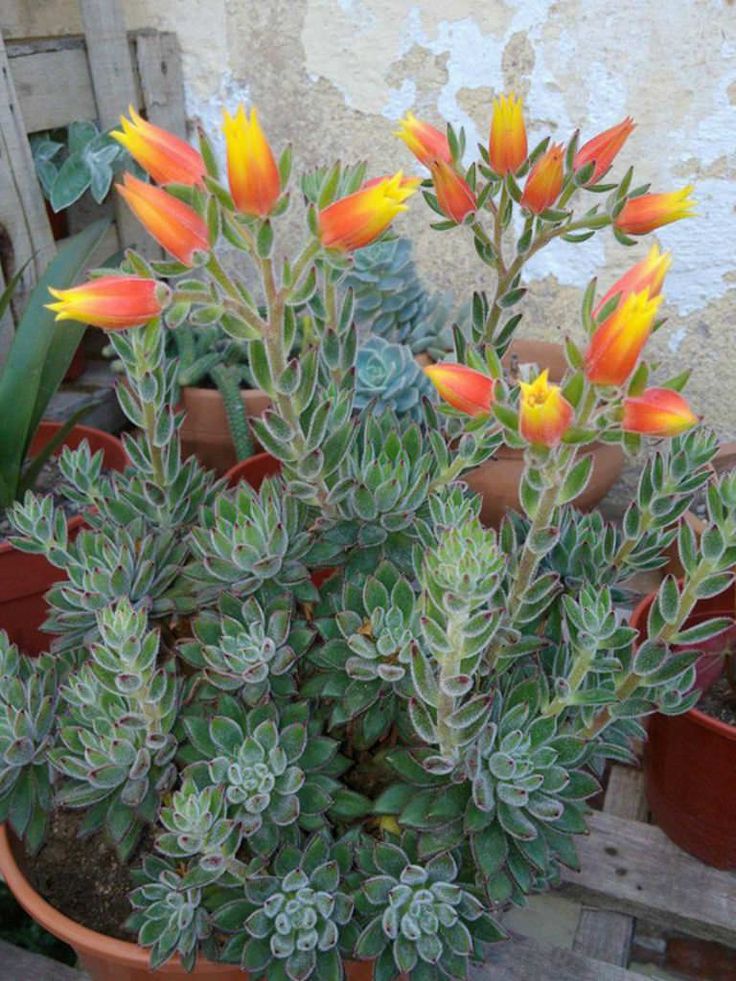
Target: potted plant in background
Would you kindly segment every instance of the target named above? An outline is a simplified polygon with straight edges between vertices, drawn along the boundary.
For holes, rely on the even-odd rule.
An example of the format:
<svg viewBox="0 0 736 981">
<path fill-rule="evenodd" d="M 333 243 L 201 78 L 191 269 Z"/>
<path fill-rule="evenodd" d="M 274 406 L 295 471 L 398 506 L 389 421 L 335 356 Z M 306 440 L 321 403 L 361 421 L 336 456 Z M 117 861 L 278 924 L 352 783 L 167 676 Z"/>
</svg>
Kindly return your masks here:
<svg viewBox="0 0 736 981">
<path fill-rule="evenodd" d="M 393 411 L 354 413 L 357 337 L 350 291 L 337 302 L 353 253 L 380 237 L 417 187 L 398 172 L 334 200 L 328 183 L 306 214 L 308 235 L 301 251 L 289 260 L 275 248 L 276 218 L 287 206 L 288 154 L 276 163 L 256 118 L 241 109 L 227 127 L 228 187 L 220 182 L 207 142 L 190 184 L 170 190 L 147 184 L 145 209 L 135 184 L 124 184 L 135 210 L 176 261 L 149 263 L 130 252 L 120 278 L 106 276 L 58 294 L 57 311 L 107 329 L 126 376 L 119 400 L 140 433 L 128 443 L 131 467 L 101 476 L 85 451 L 64 452 L 61 466 L 68 495 L 93 504 L 88 528 L 72 539 L 54 502 L 29 494 L 11 513 L 20 544 L 68 572 L 69 582 L 50 591 L 55 655 L 25 660 L 5 637 L 0 642 L 0 810 L 7 823 L 0 837 L 0 870 L 34 916 L 75 945 L 93 978 L 144 978 L 150 964 L 170 976 L 235 977 L 237 969 L 278 981 L 370 976 L 377 980 L 459 978 L 503 932 L 493 917 L 498 909 L 556 881 L 560 866 L 577 864 L 574 836 L 585 831 L 586 804 L 608 759 L 629 759 L 645 715 L 681 713 L 694 705 L 695 653 L 675 651 L 698 597 L 722 590 L 736 550 L 735 477 L 712 482 L 708 537 L 721 544 L 695 557 L 682 584 L 667 576 L 652 605 L 646 642 L 623 619 L 613 602 L 632 573 L 658 567 L 671 540 L 689 535 L 681 515 L 710 478 L 715 439 L 701 429 L 676 387 L 650 388 L 641 355 L 660 301 L 642 290 L 623 332 L 591 317 L 594 283 L 583 302 L 584 345 L 567 343 L 568 371 L 561 387 L 540 376 L 509 385 L 493 345 L 457 343 L 459 360 L 425 369 L 447 404 L 398 417 Z M 179 451 L 175 367 L 166 352 L 164 323 L 214 300 L 190 271 L 195 267 L 216 291 L 226 332 L 247 341 L 252 374 L 272 403 L 252 427 L 282 471 L 256 491 L 243 482 L 231 491 Z M 602 438 L 626 443 L 679 434 L 644 463 L 639 490 L 620 529 L 570 506 L 591 476 L 591 446 Z M 505 442 L 525 451 L 520 514 L 505 516 L 498 534 L 479 523 L 480 500 L 459 479 Z M 257 299 L 223 270 L 216 253 L 224 237 L 260 275 L 263 296 Z M 318 341 L 295 359 L 295 306 L 309 302 Z M 104 894 L 130 892 L 132 916 L 107 916 L 97 874 L 104 839 Z M 32 883 L 47 876 L 62 852 L 62 890 L 42 900 Z M 161 181 L 180 141 L 149 147 Z M 335 571 L 318 589 L 311 574 L 327 566 Z"/>
<path fill-rule="evenodd" d="M 42 555 L 19 552 L 8 539 L 12 527 L 7 523 L 7 510 L 42 478 L 46 492 L 54 491 L 58 478 L 51 462 L 63 445 L 75 449 L 84 441 L 95 456 L 96 464 L 118 469 L 125 465 L 125 454 L 119 441 L 107 433 L 78 424 L 79 413 L 62 424 L 42 419 L 48 404 L 63 379 L 85 328 L 79 324 L 54 324 L 54 315 L 44 307 L 49 299 L 49 286 L 68 287 L 79 277 L 104 234 L 108 223 L 101 220 L 61 246 L 32 292 L 15 332 L 7 357 L 0 373 L 0 414 L 3 420 L 0 435 L 0 624 L 28 653 L 36 653 L 49 642 L 40 630 L 46 611 L 44 593 L 61 574 Z M 75 534 L 85 521 L 74 502 L 68 502 L 70 509 L 70 533 Z M 14 288 L 12 281 L 6 291 L 6 300 Z"/>
<path fill-rule="evenodd" d="M 408 112 L 396 133 L 431 175 L 423 184 L 423 197 L 438 218 L 431 227 L 444 232 L 462 225 L 473 238 L 476 254 L 495 273 L 494 293 L 475 293 L 472 308 L 472 337 L 475 343 L 492 344 L 500 355 L 510 349 L 506 366 L 533 376 L 546 367 L 557 384 L 565 372 L 565 354 L 562 347 L 543 342 L 514 339 L 523 315 L 518 308 L 526 292 L 521 279 L 526 262 L 557 238 L 570 243 L 584 242 L 609 225 L 620 244 L 635 245 L 635 237 L 690 214 L 689 187 L 667 194 L 648 194 L 649 184 L 633 187 L 633 167 L 618 181 L 603 182 L 635 124 L 629 117 L 580 146 L 577 131 L 566 145 L 552 143 L 548 135 L 529 152 L 521 100 L 510 94 L 495 98 L 488 146 L 478 145 L 478 156 L 467 168 L 463 163 L 466 148 L 464 135 L 447 126 L 447 135 Z M 523 462 L 517 447 L 507 446 L 466 479 L 472 488 L 482 496 L 482 519 L 496 527 L 506 510 L 518 508 Z M 660 286 L 669 261 L 654 248 L 648 257 L 603 296 L 592 315 L 600 320 L 615 316 L 617 305 L 627 291 L 648 285 L 653 296 Z M 593 473 L 577 506 L 588 508 L 598 503 L 619 476 L 625 458 L 615 443 L 592 446 Z M 595 202 L 595 196 L 607 194 L 604 205 Z"/>
<path fill-rule="evenodd" d="M 723 584 L 732 583 L 723 591 L 698 599 L 678 639 L 677 648 L 685 656 L 694 649 L 699 655 L 696 664 L 696 687 L 700 696 L 695 706 L 685 713 L 672 718 L 655 714 L 649 719 L 645 761 L 647 800 L 656 823 L 683 849 L 717 868 L 736 870 L 736 852 L 732 824 L 736 796 L 733 775 L 736 771 L 736 688 L 733 659 L 736 648 L 736 598 L 733 585 L 733 575 L 723 577 Z M 642 601 L 632 616 L 632 624 L 646 637 L 648 616 L 654 600 L 650 595 Z M 694 536 L 686 535 L 680 550 L 682 565 L 692 568 L 695 560 Z M 703 541 L 703 550 L 712 551 L 722 545 L 707 520 L 702 531 L 709 537 Z M 736 493 L 731 476 L 730 494 Z"/>
</svg>

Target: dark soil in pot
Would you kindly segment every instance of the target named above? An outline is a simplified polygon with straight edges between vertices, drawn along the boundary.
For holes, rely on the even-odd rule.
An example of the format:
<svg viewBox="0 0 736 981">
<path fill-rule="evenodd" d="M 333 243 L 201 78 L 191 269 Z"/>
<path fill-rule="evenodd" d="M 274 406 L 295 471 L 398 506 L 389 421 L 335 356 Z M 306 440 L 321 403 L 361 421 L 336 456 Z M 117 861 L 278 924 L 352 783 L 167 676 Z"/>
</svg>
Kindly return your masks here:
<svg viewBox="0 0 736 981">
<path fill-rule="evenodd" d="M 726 676 L 722 676 L 705 692 L 697 704 L 697 708 L 705 714 L 726 724 L 736 727 L 736 693 L 729 680 Z"/>
<path fill-rule="evenodd" d="M 128 896 L 135 886 L 130 871 L 140 864 L 140 853 L 151 850 L 151 842 L 144 837 L 135 855 L 124 865 L 100 832 L 79 839 L 78 834 L 83 815 L 70 811 L 57 810 L 51 815 L 48 838 L 35 857 L 18 852 L 16 857 L 30 883 L 42 897 L 54 907 L 78 923 L 105 935 L 130 942 L 136 937 L 123 926 L 132 911 Z"/>
</svg>

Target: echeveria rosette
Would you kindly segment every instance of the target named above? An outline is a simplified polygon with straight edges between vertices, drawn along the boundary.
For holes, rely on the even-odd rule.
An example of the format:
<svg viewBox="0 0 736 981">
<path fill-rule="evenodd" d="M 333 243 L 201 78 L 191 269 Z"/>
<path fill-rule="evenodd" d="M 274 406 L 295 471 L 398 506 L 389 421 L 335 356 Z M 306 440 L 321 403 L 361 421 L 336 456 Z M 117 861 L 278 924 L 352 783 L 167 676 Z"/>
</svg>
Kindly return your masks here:
<svg viewBox="0 0 736 981">
<path fill-rule="evenodd" d="M 284 493 L 282 485 L 273 480 L 265 480 L 258 493 L 244 482 L 240 484 L 234 496 L 220 495 L 212 508 L 206 508 L 202 515 L 202 526 L 195 528 L 192 534 L 192 550 L 195 560 L 185 572 L 202 605 L 207 605 L 225 591 L 245 597 L 264 587 L 271 587 L 270 594 L 276 596 L 286 591 L 301 600 L 314 600 L 318 596 L 303 559 L 311 541 L 306 531 L 306 509 L 294 498 Z"/>
<path fill-rule="evenodd" d="M 284 706 L 280 714 L 272 702 L 246 711 L 240 702 L 224 695 L 219 701 L 216 715 L 210 720 L 192 716 L 185 718 L 184 725 L 191 744 L 187 749 L 187 758 L 193 760 L 192 774 L 200 784 L 208 783 L 223 788 L 229 818 L 238 824 L 252 851 L 265 855 L 271 854 L 282 841 L 293 843 L 298 840 L 298 826 L 311 831 L 324 822 L 323 813 L 335 803 L 333 793 L 340 786 L 325 770 L 331 763 L 333 771 L 340 772 L 340 764 L 336 757 L 337 743 L 329 738 L 309 733 L 306 703 L 292 703 Z"/>
<path fill-rule="evenodd" d="M 219 929 L 235 934 L 224 949 L 224 960 L 238 963 L 254 977 L 267 976 L 270 981 L 340 981 L 343 977 L 343 958 L 349 955 L 346 927 L 353 916 L 353 900 L 343 887 L 343 880 L 350 867 L 350 850 L 330 847 L 329 838 L 314 834 L 304 849 L 289 847 L 282 849 L 273 861 L 272 874 L 250 876 L 244 886 L 244 897 L 224 904 L 213 917 Z"/>
<path fill-rule="evenodd" d="M 407 345 L 390 343 L 381 337 L 372 336 L 358 350 L 356 362 L 356 381 L 354 405 L 357 410 L 369 409 L 380 414 L 390 407 L 399 418 L 404 417 L 420 420 L 422 415 L 422 397 L 432 399 L 436 397 L 433 387 L 415 360 L 411 350 Z"/>
<path fill-rule="evenodd" d="M 140 883 L 130 894 L 129 898 L 134 910 L 125 925 L 137 933 L 138 943 L 143 947 L 151 947 L 150 966 L 154 971 L 177 953 L 187 971 L 193 970 L 199 953 L 213 961 L 217 954 L 210 915 L 203 902 L 203 890 L 197 887 L 187 887 L 184 879 L 169 861 L 153 856 L 148 856 L 143 859 L 142 867 L 132 873 L 135 881 Z"/>
<path fill-rule="evenodd" d="M 314 648 L 309 660 L 321 670 L 305 683 L 303 691 L 335 699 L 330 716 L 330 726 L 338 726 L 352 720 L 352 737 L 356 745 L 365 748 L 375 744 L 397 719 L 401 700 L 408 701 L 413 689 L 410 677 L 411 651 L 417 639 L 419 628 L 415 592 L 409 581 L 389 561 L 380 563 L 374 574 L 344 582 L 340 595 L 332 601 L 335 611 L 326 603 L 316 609 L 316 626 L 324 642 Z"/>
<path fill-rule="evenodd" d="M 227 871 L 235 871 L 233 859 L 242 841 L 242 827 L 235 821 L 227 817 L 227 805 L 224 788 L 220 786 L 208 786 L 200 790 L 191 777 L 185 777 L 181 788 L 172 794 L 170 803 L 161 809 L 160 822 L 166 830 L 156 838 L 155 847 L 160 854 L 179 860 L 179 864 L 188 859 L 197 858 L 199 865 L 189 869 L 185 884 L 201 886 L 215 880 Z"/>
<path fill-rule="evenodd" d="M 376 981 L 392 981 L 400 973 L 405 973 L 415 981 L 465 977 L 469 960 L 481 960 L 483 943 L 502 939 L 506 934 L 485 910 L 482 904 L 469 888 L 457 882 L 459 866 L 449 852 L 437 854 L 425 864 L 418 861 L 413 836 L 404 835 L 401 846 L 387 842 L 377 842 L 369 855 L 364 848 L 358 852 L 361 871 L 366 877 L 356 897 L 356 908 L 363 918 L 369 918 L 355 945 L 355 954 L 359 959 L 376 959 L 373 976 Z"/>
<path fill-rule="evenodd" d="M 0 631 L 0 821 L 9 823 L 16 835 L 25 839 L 26 848 L 32 853 L 39 847 L 46 830 L 47 814 L 51 806 L 51 772 L 46 752 L 54 743 L 58 693 L 58 682 L 54 660 L 46 655 L 39 659 L 22 656 L 4 631 Z"/>
<path fill-rule="evenodd" d="M 180 645 L 180 653 L 189 663 L 202 670 L 202 678 L 215 689 L 238 694 L 247 705 L 254 705 L 268 695 L 286 697 L 294 691 L 292 667 L 311 645 L 314 633 L 303 620 L 292 619 L 289 603 L 271 604 L 268 615 L 253 596 L 243 601 L 224 593 L 218 601 L 218 609 L 205 611 L 192 622 L 195 640 Z"/>
</svg>

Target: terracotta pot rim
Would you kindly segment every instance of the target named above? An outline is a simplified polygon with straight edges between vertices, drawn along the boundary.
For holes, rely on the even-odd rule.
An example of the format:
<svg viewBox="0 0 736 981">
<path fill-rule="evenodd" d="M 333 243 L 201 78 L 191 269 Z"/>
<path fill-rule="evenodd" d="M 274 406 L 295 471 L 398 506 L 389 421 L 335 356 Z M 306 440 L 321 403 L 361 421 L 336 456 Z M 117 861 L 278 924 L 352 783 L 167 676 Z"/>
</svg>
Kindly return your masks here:
<svg viewBox="0 0 736 981">
<path fill-rule="evenodd" d="M 69 438 L 74 432 L 81 432 L 84 437 L 89 437 L 90 435 L 101 436 L 115 442 L 124 454 L 124 447 L 120 440 L 114 435 L 96 427 L 86 426 L 82 424 L 76 424 L 68 434 Z M 67 526 L 69 531 L 75 531 L 83 525 L 85 521 L 83 513 L 78 513 L 67 519 Z M 0 555 L 5 554 L 10 551 L 15 551 L 14 545 L 13 547 L 6 537 L 0 540 Z M 63 424 L 48 420 L 42 420 L 39 426 L 39 431 L 42 426 L 50 426 L 58 429 Z"/>
<path fill-rule="evenodd" d="M 729 741 L 736 741 L 736 727 L 720 720 L 713 718 L 706 713 L 694 707 L 683 714 L 685 718 L 702 727 L 710 730 Z M 633 611 L 630 618 L 630 625 L 639 630 L 639 625 L 645 618 L 649 608 L 657 594 L 653 592 L 642 598 Z"/>
<path fill-rule="evenodd" d="M 21 906 L 46 930 L 71 946 L 81 954 L 89 953 L 98 956 L 104 954 L 112 960 L 134 967 L 148 969 L 149 952 L 135 943 L 113 938 L 81 925 L 53 907 L 31 886 L 16 860 L 7 826 L 3 824 L 0 828 L 0 869 L 7 885 Z M 210 972 L 219 973 L 231 972 L 236 965 L 211 963 L 200 958 L 197 963 L 205 963 Z M 156 973 L 166 974 L 174 970 L 181 970 L 181 962 L 177 956 L 158 969 Z"/>
<path fill-rule="evenodd" d="M 236 487 L 238 483 L 234 483 L 235 479 L 239 484 L 241 476 L 240 472 L 246 465 L 257 466 L 276 459 L 273 455 L 266 451 L 262 451 L 248 457 L 244 460 L 239 461 L 225 472 L 222 479 L 226 481 L 229 487 Z"/>
</svg>

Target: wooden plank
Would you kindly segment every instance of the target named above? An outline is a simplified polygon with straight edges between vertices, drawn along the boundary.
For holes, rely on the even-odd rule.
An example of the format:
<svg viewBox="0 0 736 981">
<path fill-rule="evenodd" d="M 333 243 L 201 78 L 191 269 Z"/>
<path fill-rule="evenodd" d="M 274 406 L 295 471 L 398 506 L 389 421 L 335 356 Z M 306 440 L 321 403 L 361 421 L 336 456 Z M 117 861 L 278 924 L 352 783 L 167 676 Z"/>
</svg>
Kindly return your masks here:
<svg viewBox="0 0 736 981">
<path fill-rule="evenodd" d="M 184 102 L 184 91 L 180 51 L 176 34 L 151 31 L 141 31 L 135 37 L 137 67 L 140 80 L 143 105 L 150 121 L 182 137 L 186 137 L 186 114 Z"/>
<path fill-rule="evenodd" d="M 0 981 L 53 981 L 83 981 L 85 975 L 76 969 L 57 961 L 35 953 L 30 952 L 0 940 Z"/>
<path fill-rule="evenodd" d="M 75 48 L 29 53 L 11 58 L 10 65 L 27 132 L 32 133 L 65 126 L 76 120 L 96 120 L 97 111 L 85 48 L 81 45 Z"/>
<path fill-rule="evenodd" d="M 629 954 L 635 926 L 635 919 L 624 913 L 583 907 L 573 943 L 574 950 L 608 963 L 626 966 L 629 960 Z M 614 766 L 611 771 L 604 803 L 604 810 L 619 817 L 639 821 L 645 820 L 647 812 L 642 771 L 631 767 Z"/>
<path fill-rule="evenodd" d="M 591 835 L 579 838 L 580 872 L 562 869 L 564 891 L 586 901 L 664 925 L 668 928 L 736 947 L 736 875 L 708 867 L 680 850 L 659 828 L 597 811 L 589 819 Z"/>
<path fill-rule="evenodd" d="M 469 981 L 574 981 L 643 981 L 644 975 L 588 957 L 576 952 L 540 943 L 526 938 L 515 937 L 510 940 L 488 946 L 486 959 L 483 966 L 472 966 L 468 973 Z"/>
<path fill-rule="evenodd" d="M 80 0 L 80 8 L 84 27 L 90 70 L 100 126 L 105 129 L 116 125 L 121 114 L 127 111 L 129 104 L 136 104 L 136 87 L 122 7 L 118 0 Z M 117 224 L 122 246 L 135 248 L 146 254 L 151 254 L 151 241 L 120 197 L 115 202 Z"/>
<path fill-rule="evenodd" d="M 32 258 L 23 276 L 18 295 L 19 303 L 56 251 L 46 212 L 43 196 L 37 181 L 26 129 L 9 66 L 5 46 L 0 35 L 0 247 L 3 251 L 3 267 L 7 273 L 12 272 L 28 259 Z M 0 362 L 12 336 L 8 319 L 0 327 Z"/>
</svg>

